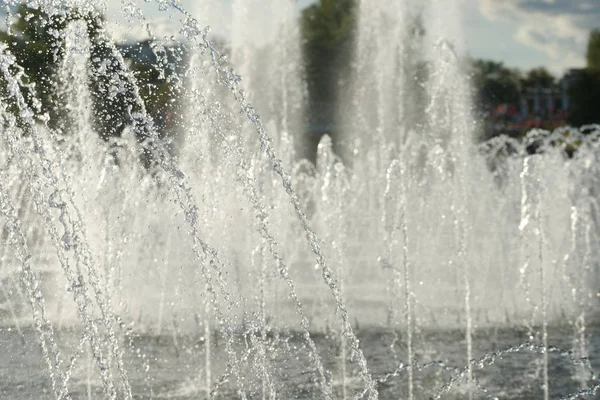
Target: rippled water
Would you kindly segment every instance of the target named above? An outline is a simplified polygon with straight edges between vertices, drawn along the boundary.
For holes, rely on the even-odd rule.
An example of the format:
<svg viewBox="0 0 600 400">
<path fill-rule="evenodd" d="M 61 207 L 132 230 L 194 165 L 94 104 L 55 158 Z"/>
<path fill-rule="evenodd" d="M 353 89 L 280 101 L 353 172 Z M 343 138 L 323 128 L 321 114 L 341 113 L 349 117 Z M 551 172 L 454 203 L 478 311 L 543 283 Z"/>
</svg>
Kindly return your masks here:
<svg viewBox="0 0 600 400">
<path fill-rule="evenodd" d="M 203 365 L 198 361 L 204 358 L 205 347 L 200 336 L 132 335 L 126 347 L 126 361 L 135 399 L 192 399 L 205 398 Z M 446 393 L 442 388 L 458 376 L 462 368 L 466 344 L 463 331 L 428 331 L 419 333 L 421 340 L 415 349 L 415 396 L 419 399 L 433 398 L 438 393 L 444 399 L 467 399 L 469 390 L 458 380 Z M 14 328 L 5 327 L 0 330 L 0 345 L 2 352 L 0 359 L 0 396 L 7 399 L 49 399 L 53 397 L 47 372 L 42 360 L 35 331 L 24 329 L 22 337 Z M 472 388 L 473 398 L 533 399 L 542 397 L 541 359 L 540 350 L 524 347 L 518 351 L 500 357 L 491 365 L 474 365 L 475 384 Z M 314 382 L 314 374 L 307 368 L 302 349 L 304 345 L 298 334 L 280 332 L 279 336 L 269 336 L 269 362 L 276 374 L 275 390 L 277 399 L 320 399 L 322 394 Z M 377 382 L 381 400 L 403 398 L 406 394 L 406 373 L 397 361 L 405 357 L 405 350 L 402 345 L 391 346 L 395 337 L 391 332 L 371 331 L 359 331 L 358 336 Z M 576 363 L 569 355 L 551 347 L 549 372 L 551 398 L 563 398 L 593 383 L 589 371 Z M 476 359 L 529 341 L 527 331 L 512 329 L 490 329 L 474 331 L 474 354 Z M 102 398 L 102 389 L 94 371 L 89 375 L 86 352 L 75 364 L 71 379 L 72 399 Z M 241 372 L 245 380 L 242 384 L 229 377 L 214 394 L 220 399 L 243 399 L 240 389 L 245 388 L 246 399 L 263 398 L 262 383 L 257 381 L 249 369 Z M 339 372 L 338 351 L 326 335 L 314 335 L 315 341 L 329 373 Z M 591 366 L 595 369 L 600 368 L 600 326 L 591 325 L 587 333 Z M 549 343 L 557 348 L 570 349 L 572 326 L 551 327 L 549 334 Z M 60 347 L 67 354 L 77 348 L 81 333 L 66 330 L 58 333 Z M 212 366 L 214 379 L 218 379 L 225 367 L 219 354 L 218 337 L 213 337 L 213 352 L 217 352 Z M 362 390 L 361 383 L 350 373 L 346 383 L 349 393 Z M 341 397 L 341 379 L 332 379 L 337 393 Z M 238 344 L 238 349 L 242 355 L 246 349 Z M 143 356 L 135 349 L 144 348 Z"/>
</svg>

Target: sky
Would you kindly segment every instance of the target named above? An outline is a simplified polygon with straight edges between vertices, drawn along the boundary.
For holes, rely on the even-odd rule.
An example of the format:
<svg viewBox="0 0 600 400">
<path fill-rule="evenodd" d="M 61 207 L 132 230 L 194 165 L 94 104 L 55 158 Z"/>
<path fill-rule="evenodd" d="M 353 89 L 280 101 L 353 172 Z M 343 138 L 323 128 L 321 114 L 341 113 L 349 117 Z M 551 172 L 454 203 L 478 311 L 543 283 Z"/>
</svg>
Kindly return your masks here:
<svg viewBox="0 0 600 400">
<path fill-rule="evenodd" d="M 527 69 L 538 66 L 545 66 L 556 74 L 560 74 L 569 68 L 585 66 L 585 54 L 590 29 L 600 28 L 600 0 L 467 0 L 464 16 L 464 27 L 469 53 L 474 57 L 491 59 L 502 61 L 507 65 Z"/>
<path fill-rule="evenodd" d="M 594 28 L 600 28 L 600 0 L 463 0 L 463 31 L 469 56 L 504 62 L 506 66 L 527 69 L 543 65 L 556 75 L 560 75 L 570 68 L 576 68 L 585 66 L 585 53 L 589 31 Z M 269 28 L 269 16 L 286 0 L 180 0 L 182 7 L 194 15 L 202 26 L 209 25 L 215 35 L 230 38 L 236 34 L 236 24 L 232 23 L 232 3 L 247 5 L 246 14 L 238 15 L 236 20 L 255 24 L 258 28 L 256 37 L 247 39 L 258 41 Z M 155 2 L 146 3 L 138 1 L 156 37 L 177 35 L 181 18 L 179 14 L 160 11 Z M 117 27 L 116 34 L 120 39 L 147 37 L 146 29 L 138 22 L 126 23 L 122 12 L 123 4 L 132 0 L 105 0 L 105 13 L 113 27 Z M 297 11 L 315 0 L 297 0 Z M 436 0 L 441 3 L 449 0 Z"/>
</svg>

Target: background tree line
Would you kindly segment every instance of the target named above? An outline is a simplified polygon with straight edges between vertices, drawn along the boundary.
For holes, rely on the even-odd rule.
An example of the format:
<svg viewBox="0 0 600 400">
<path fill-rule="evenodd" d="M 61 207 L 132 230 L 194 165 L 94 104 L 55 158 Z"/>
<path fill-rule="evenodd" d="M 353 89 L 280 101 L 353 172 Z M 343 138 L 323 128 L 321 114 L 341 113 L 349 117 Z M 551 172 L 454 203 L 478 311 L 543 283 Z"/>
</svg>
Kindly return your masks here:
<svg viewBox="0 0 600 400">
<path fill-rule="evenodd" d="M 574 126 L 593 123 L 600 123 L 600 29 L 596 29 L 591 32 L 589 37 L 586 57 L 587 65 L 575 78 L 570 88 L 570 95 L 572 103 L 572 108 L 569 115 L 570 121 Z"/>
<path fill-rule="evenodd" d="M 323 104 L 334 103 L 336 94 L 339 90 L 337 83 L 346 79 L 351 71 L 351 63 L 354 44 L 354 35 L 357 21 L 356 8 L 357 0 L 321 0 L 302 11 L 302 27 L 308 84 L 310 95 L 310 103 L 316 108 Z M 470 61 L 470 72 L 475 92 L 475 101 L 481 112 L 489 111 L 501 104 L 519 104 L 521 94 L 527 90 L 539 88 L 557 89 L 561 82 L 544 67 L 539 67 L 526 71 L 507 67 L 501 62 L 479 59 Z M 568 123 L 574 126 L 600 122 L 600 54 L 600 30 L 595 30 L 590 33 L 587 51 L 587 66 L 570 78 L 568 91 L 570 103 L 568 117 Z M 333 115 L 328 115 L 329 120 L 334 121 Z"/>
<path fill-rule="evenodd" d="M 23 69 L 24 74 L 23 83 L 30 88 L 31 93 L 25 92 L 32 107 L 35 99 L 39 100 L 39 115 L 47 115 L 49 127 L 59 133 L 67 134 L 69 130 L 64 95 L 58 73 L 64 58 L 65 44 L 65 30 L 69 23 L 76 20 L 84 22 L 90 39 L 89 90 L 93 106 L 93 128 L 103 138 L 119 136 L 126 125 L 131 122 L 131 114 L 136 111 L 135 93 L 133 89 L 134 82 L 124 79 L 123 69 L 129 68 L 135 76 L 140 95 L 144 101 L 146 110 L 159 126 L 164 125 L 168 115 L 174 112 L 178 106 L 173 92 L 169 84 L 169 76 L 159 72 L 154 59 L 149 62 L 136 62 L 132 54 L 149 48 L 149 42 L 144 42 L 118 49 L 113 42 L 109 41 L 103 31 L 105 21 L 101 14 L 88 12 L 83 13 L 76 10 L 68 13 L 49 15 L 40 9 L 32 8 L 22 4 L 15 13 L 16 19 L 10 28 L 10 33 L 0 31 L 0 42 L 4 43 Z M 6 90 L 6 83 L 0 77 L 0 90 Z M 123 65 L 123 60 L 116 52 L 124 56 L 127 65 Z"/>
<path fill-rule="evenodd" d="M 61 15 L 47 15 L 43 11 L 21 5 L 16 13 L 16 20 L 10 28 L 11 34 L 0 32 L 0 42 L 4 42 L 23 68 L 34 95 L 40 100 L 41 111 L 49 116 L 49 123 L 53 129 L 66 130 L 64 114 L 65 109 L 55 74 L 64 55 L 64 28 L 73 20 L 85 21 L 91 42 L 90 91 L 93 102 L 94 129 L 103 137 L 117 136 L 130 121 L 130 106 L 136 102 L 132 98 L 132 82 L 124 82 L 126 89 L 115 87 L 112 77 L 123 68 L 115 54 L 115 45 L 107 40 L 103 33 L 104 19 L 100 14 L 73 12 Z M 300 19 L 307 84 L 309 91 L 309 123 L 335 123 L 335 105 L 340 82 L 348 80 L 351 72 L 357 20 L 357 0 L 320 0 L 302 11 Z M 476 102 L 482 109 L 489 109 L 504 103 L 518 104 L 520 94 L 527 89 L 538 87 L 551 88 L 558 84 L 557 79 L 543 67 L 524 72 L 506 66 L 500 62 L 485 60 L 472 60 L 471 72 L 475 90 Z M 600 29 L 590 33 L 587 54 L 587 66 L 573 78 L 570 87 L 569 123 L 577 126 L 589 123 L 600 123 Z M 129 57 L 130 69 L 136 78 L 139 91 L 148 111 L 162 129 L 170 116 L 181 117 L 176 94 L 169 85 L 169 76 L 159 72 L 154 61 L 136 62 L 134 57 Z M 138 44 L 132 49 L 151 46 L 147 42 Z M 0 79 L 0 90 L 6 89 Z"/>
<path fill-rule="evenodd" d="M 503 103 L 518 104 L 521 93 L 529 89 L 542 88 L 558 88 L 560 82 L 542 66 L 525 72 L 518 69 L 509 68 L 500 62 L 485 60 L 473 60 L 473 80 L 477 93 L 477 99 L 479 104 L 488 109 L 493 108 Z M 568 78 L 568 93 L 570 102 L 568 116 L 568 123 L 574 126 L 580 126 L 585 124 L 600 123 L 600 61 L 600 30 L 593 30 L 589 36 L 586 59 L 587 63 L 586 67 L 580 70 L 576 70 L 574 74 Z"/>
</svg>

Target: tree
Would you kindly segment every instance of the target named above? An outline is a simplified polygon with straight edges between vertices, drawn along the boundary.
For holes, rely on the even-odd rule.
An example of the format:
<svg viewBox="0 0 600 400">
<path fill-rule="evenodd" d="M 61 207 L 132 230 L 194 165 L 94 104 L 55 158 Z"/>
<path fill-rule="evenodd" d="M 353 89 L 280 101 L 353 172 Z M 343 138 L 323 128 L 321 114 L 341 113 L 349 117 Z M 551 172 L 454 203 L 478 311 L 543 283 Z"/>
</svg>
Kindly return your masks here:
<svg viewBox="0 0 600 400">
<path fill-rule="evenodd" d="M 132 123 L 132 114 L 138 112 L 134 85 L 140 85 L 139 94 L 145 102 L 149 113 L 157 118 L 164 125 L 165 117 L 177 106 L 167 76 L 159 76 L 156 67 L 156 60 L 131 62 L 130 69 L 139 81 L 134 83 L 120 59 L 119 50 L 107 39 L 102 30 L 104 19 L 102 15 L 96 12 L 81 12 L 77 10 L 50 15 L 39 9 L 29 7 L 23 4 L 19 8 L 16 14 L 18 18 L 11 28 L 13 35 L 0 31 L 0 41 L 6 43 L 27 75 L 25 83 L 34 88 L 29 100 L 33 104 L 33 97 L 39 100 L 41 114 L 47 113 L 50 117 L 48 125 L 58 133 L 67 132 L 70 128 L 64 100 L 61 96 L 59 77 L 57 73 L 64 56 L 64 32 L 69 23 L 76 20 L 85 21 L 90 42 L 89 86 L 93 105 L 93 127 L 103 139 L 120 135 L 126 125 Z M 131 46 L 139 50 L 151 48 L 149 43 L 141 43 Z"/>
<path fill-rule="evenodd" d="M 587 49 L 587 68 L 576 72 L 570 79 L 569 90 L 569 96 L 571 100 L 571 104 L 569 112 L 569 123 L 576 126 L 594 123 L 600 123 L 600 103 L 597 102 L 600 97 L 600 30 L 596 29 L 590 33 Z"/>
<path fill-rule="evenodd" d="M 356 20 L 354 0 L 321 0 L 302 11 L 301 24 L 303 40 L 303 49 L 306 62 L 306 70 L 309 92 L 311 111 L 315 111 L 317 115 L 323 113 L 323 105 L 326 109 L 321 122 L 333 122 L 333 104 L 337 90 L 337 84 L 341 77 L 349 72 L 349 66 L 353 49 L 353 34 Z"/>
<path fill-rule="evenodd" d="M 472 80 L 477 90 L 476 95 L 480 103 L 486 108 L 492 108 L 505 103 L 515 104 L 519 102 L 519 97 L 522 86 L 522 73 L 518 70 L 505 67 L 503 63 L 487 60 L 478 59 L 472 62 Z"/>
<path fill-rule="evenodd" d="M 0 40 L 6 44 L 26 74 L 24 84 L 29 84 L 33 91 L 28 97 L 31 106 L 35 97 L 39 102 L 41 115 L 46 114 L 50 116 L 49 125 L 54 128 L 60 128 L 61 121 L 64 121 L 64 109 L 57 86 L 56 72 L 64 55 L 64 31 L 69 22 L 76 20 L 82 20 L 86 22 L 88 34 L 92 38 L 96 36 L 104 20 L 99 14 L 83 13 L 76 10 L 68 13 L 50 15 L 39 9 L 33 8 L 21 3 L 16 13 L 18 18 L 11 27 L 13 34 L 9 35 L 5 32 L 0 33 Z"/>
<path fill-rule="evenodd" d="M 522 81 L 522 85 L 524 89 L 546 88 L 550 88 L 554 86 L 556 82 L 555 78 L 546 68 L 542 67 L 538 67 L 530 70 Z"/>
<path fill-rule="evenodd" d="M 589 36 L 586 59 L 587 59 L 587 69 L 600 70 L 600 29 L 596 29 L 591 31 Z"/>
<path fill-rule="evenodd" d="M 600 70 L 585 69 L 580 71 L 573 77 L 569 87 L 569 95 L 571 102 L 569 113 L 569 124 L 577 126 L 594 123 L 600 123 L 600 103 L 597 102 L 600 97 Z"/>
</svg>

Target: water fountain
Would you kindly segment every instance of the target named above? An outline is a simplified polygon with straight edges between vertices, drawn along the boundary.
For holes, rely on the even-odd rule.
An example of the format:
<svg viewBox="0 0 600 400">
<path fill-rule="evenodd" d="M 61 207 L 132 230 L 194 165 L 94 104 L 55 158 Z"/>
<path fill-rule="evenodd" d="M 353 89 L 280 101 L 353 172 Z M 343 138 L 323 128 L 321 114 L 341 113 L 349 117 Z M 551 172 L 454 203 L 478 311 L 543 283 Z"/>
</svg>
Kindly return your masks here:
<svg viewBox="0 0 600 400">
<path fill-rule="evenodd" d="M 167 76 L 181 104 L 177 140 L 166 141 L 147 111 L 138 78 L 102 26 L 91 35 L 90 18 L 70 18 L 67 11 L 84 3 L 27 2 L 66 23 L 56 35 L 65 43 L 53 53 L 60 62 L 51 86 L 61 110 L 59 125 L 42 108 L 9 46 L 0 43 L 0 218 L 2 222 L 0 272 L 1 398 L 176 398 L 303 399 L 396 398 L 578 398 L 598 392 L 595 375 L 598 337 L 595 322 L 598 224 L 597 187 L 598 127 L 532 132 L 522 141 L 500 137 L 477 146 L 467 77 L 462 70 L 459 2 L 429 2 L 361 3 L 353 84 L 345 89 L 338 115 L 347 139 L 335 155 L 330 137 L 321 139 L 315 164 L 294 157 L 305 97 L 293 2 L 272 1 L 264 18 L 254 1 L 235 1 L 231 65 L 212 43 L 208 34 L 177 1 L 157 0 L 154 6 L 180 22 L 186 61 L 174 67 L 170 38 L 150 40 L 159 73 Z M 126 97 L 126 126 L 121 136 L 102 139 L 95 130 L 94 87 L 110 98 Z M 275 41 L 260 52 L 250 51 L 248 19 Z M 140 5 L 124 0 L 122 9 L 131 24 L 148 23 Z M 570 158 L 565 147 L 578 147 Z M 105 58 L 96 61 L 98 47 Z M 533 141 L 539 150 L 529 155 Z M 431 72 L 421 75 L 425 63 Z"/>
</svg>

